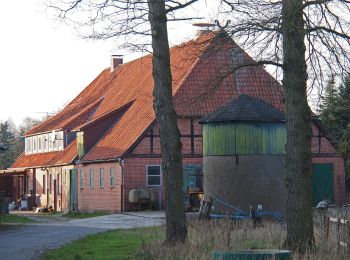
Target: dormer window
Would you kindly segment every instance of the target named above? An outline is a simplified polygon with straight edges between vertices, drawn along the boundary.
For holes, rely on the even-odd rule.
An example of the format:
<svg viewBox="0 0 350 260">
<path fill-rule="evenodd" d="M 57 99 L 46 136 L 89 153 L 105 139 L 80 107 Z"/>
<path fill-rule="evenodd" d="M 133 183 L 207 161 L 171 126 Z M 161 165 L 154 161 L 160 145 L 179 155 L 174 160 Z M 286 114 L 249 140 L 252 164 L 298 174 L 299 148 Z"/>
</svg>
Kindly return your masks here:
<svg viewBox="0 0 350 260">
<path fill-rule="evenodd" d="M 39 153 L 42 152 L 42 136 L 40 136 L 42 135 L 38 136 L 37 140 L 38 144 L 37 143 L 38 147 L 38 151 Z"/>
<path fill-rule="evenodd" d="M 25 154 L 42 153 L 54 151 L 59 151 L 64 150 L 64 131 L 57 131 L 59 132 L 42 134 L 28 137 L 25 138 Z"/>
</svg>

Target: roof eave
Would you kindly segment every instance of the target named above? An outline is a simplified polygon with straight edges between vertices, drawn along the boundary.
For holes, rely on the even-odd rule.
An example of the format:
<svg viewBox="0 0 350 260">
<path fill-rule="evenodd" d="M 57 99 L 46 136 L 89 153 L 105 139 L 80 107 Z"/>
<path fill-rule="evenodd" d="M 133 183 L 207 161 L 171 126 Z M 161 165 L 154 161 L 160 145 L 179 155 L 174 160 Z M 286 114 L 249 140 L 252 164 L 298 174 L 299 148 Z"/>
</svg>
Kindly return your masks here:
<svg viewBox="0 0 350 260">
<path fill-rule="evenodd" d="M 101 159 L 87 160 L 78 160 L 76 164 L 89 164 L 96 163 L 113 162 L 119 162 L 123 160 L 121 157 L 116 157 L 114 158 Z"/>
<path fill-rule="evenodd" d="M 278 122 L 285 123 L 286 121 L 285 119 L 281 120 L 262 120 L 264 119 L 258 120 L 254 120 L 250 119 L 244 120 L 245 119 L 240 119 L 238 120 L 208 120 L 199 121 L 199 124 L 203 124 L 218 123 L 227 123 L 244 122 L 269 122 L 273 123 L 274 122 Z"/>
</svg>

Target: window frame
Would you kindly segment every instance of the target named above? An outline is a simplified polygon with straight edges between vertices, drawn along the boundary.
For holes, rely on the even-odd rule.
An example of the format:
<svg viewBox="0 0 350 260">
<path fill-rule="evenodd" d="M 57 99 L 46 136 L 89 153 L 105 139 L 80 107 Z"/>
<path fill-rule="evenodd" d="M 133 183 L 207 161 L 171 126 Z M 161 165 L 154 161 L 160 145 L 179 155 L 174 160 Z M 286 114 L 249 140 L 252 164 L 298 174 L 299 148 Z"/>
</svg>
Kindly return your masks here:
<svg viewBox="0 0 350 260">
<path fill-rule="evenodd" d="M 62 189 L 61 180 L 62 177 L 60 173 L 58 173 L 57 176 L 57 187 L 58 185 L 57 190 L 58 194 L 61 194 L 62 193 Z"/>
<path fill-rule="evenodd" d="M 94 189 L 94 169 L 92 168 L 90 169 L 89 170 L 89 187 L 90 189 Z"/>
<path fill-rule="evenodd" d="M 49 174 L 49 179 L 50 177 L 49 184 L 49 192 L 51 195 L 53 191 L 52 187 L 53 189 L 53 174 Z"/>
<path fill-rule="evenodd" d="M 37 152 L 40 153 L 42 152 L 42 135 L 39 135 L 37 138 Z"/>
<path fill-rule="evenodd" d="M 114 167 L 110 167 L 109 176 L 110 174 L 110 187 L 112 188 L 116 187 L 116 168 Z M 113 172 L 113 177 L 112 175 Z M 112 182 L 113 179 L 113 184 Z"/>
<path fill-rule="evenodd" d="M 161 165 L 155 165 L 151 164 L 153 165 L 146 165 L 146 185 L 149 187 L 161 187 L 162 185 L 162 169 Z M 153 185 L 149 184 L 149 176 L 154 176 L 152 177 L 159 176 L 159 184 L 157 185 Z M 149 167 L 159 167 L 159 175 L 149 175 Z"/>
<path fill-rule="evenodd" d="M 37 153 L 38 152 L 37 147 L 38 149 L 38 145 L 36 144 L 38 144 L 38 140 L 37 136 L 34 136 L 32 137 L 33 141 L 33 147 L 32 151 L 33 153 Z"/>
<path fill-rule="evenodd" d="M 47 178 L 46 174 L 43 174 L 43 186 L 42 184 L 43 192 L 41 193 L 46 194 L 47 190 Z"/>
<path fill-rule="evenodd" d="M 99 171 L 99 188 L 104 188 L 104 168 L 100 168 Z"/>
<path fill-rule="evenodd" d="M 43 137 L 43 145 L 42 150 L 43 152 L 47 152 L 50 150 L 48 149 L 49 143 L 49 136 L 48 134 L 44 134 Z"/>
<path fill-rule="evenodd" d="M 83 169 L 80 169 L 79 172 L 79 185 L 80 189 L 84 189 L 84 173 Z"/>
<path fill-rule="evenodd" d="M 57 142 L 58 140 L 58 145 L 57 149 L 59 150 L 63 150 L 64 148 L 64 133 L 65 132 L 62 131 L 58 132 L 57 137 L 58 135 L 58 139 Z"/>
<path fill-rule="evenodd" d="M 27 152 L 28 154 L 32 154 L 33 153 L 32 146 L 32 141 L 33 141 L 32 137 L 29 137 L 27 138 L 28 142 L 28 147 Z"/>
</svg>

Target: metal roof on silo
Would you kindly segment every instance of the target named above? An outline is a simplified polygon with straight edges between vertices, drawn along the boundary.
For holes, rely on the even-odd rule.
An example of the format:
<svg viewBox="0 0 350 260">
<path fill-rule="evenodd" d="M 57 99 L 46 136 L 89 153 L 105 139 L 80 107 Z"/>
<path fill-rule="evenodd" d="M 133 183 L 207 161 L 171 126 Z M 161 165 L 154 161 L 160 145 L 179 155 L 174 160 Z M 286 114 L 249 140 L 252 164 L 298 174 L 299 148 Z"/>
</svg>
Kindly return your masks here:
<svg viewBox="0 0 350 260">
<path fill-rule="evenodd" d="M 243 94 L 236 99 L 230 102 L 226 105 L 220 108 L 214 112 L 202 118 L 199 122 L 203 124 L 205 123 L 218 122 L 246 121 L 252 121 L 275 122 L 285 122 L 285 117 L 284 113 L 278 110 L 271 105 L 265 102 L 247 95 Z"/>
</svg>

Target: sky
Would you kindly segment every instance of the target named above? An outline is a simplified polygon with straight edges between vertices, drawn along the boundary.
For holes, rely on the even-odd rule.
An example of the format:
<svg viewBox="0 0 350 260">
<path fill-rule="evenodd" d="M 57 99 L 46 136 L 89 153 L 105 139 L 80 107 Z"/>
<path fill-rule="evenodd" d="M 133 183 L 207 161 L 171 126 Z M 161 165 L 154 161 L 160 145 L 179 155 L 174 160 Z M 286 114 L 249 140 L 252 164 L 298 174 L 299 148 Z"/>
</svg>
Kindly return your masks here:
<svg viewBox="0 0 350 260">
<path fill-rule="evenodd" d="M 116 49 L 116 44 L 112 41 L 89 41 L 79 38 L 78 33 L 71 27 L 65 24 L 60 24 L 46 13 L 42 0 L 17 0 L 15 1 L 3 1 L 0 10 L 0 29 L 1 33 L 0 50 L 0 121 L 11 119 L 15 124 L 19 125 L 25 117 L 40 118 L 47 113 L 51 113 L 63 107 L 87 86 L 104 68 L 109 67 L 111 54 L 127 54 L 126 51 Z M 175 44 L 195 36 L 195 29 L 188 24 L 183 28 L 175 28 L 170 23 L 169 36 L 171 43 Z M 210 10 L 203 7 L 197 7 L 196 11 L 207 17 L 211 17 Z M 135 54 L 124 55 L 124 60 L 127 61 L 136 58 Z"/>
</svg>

